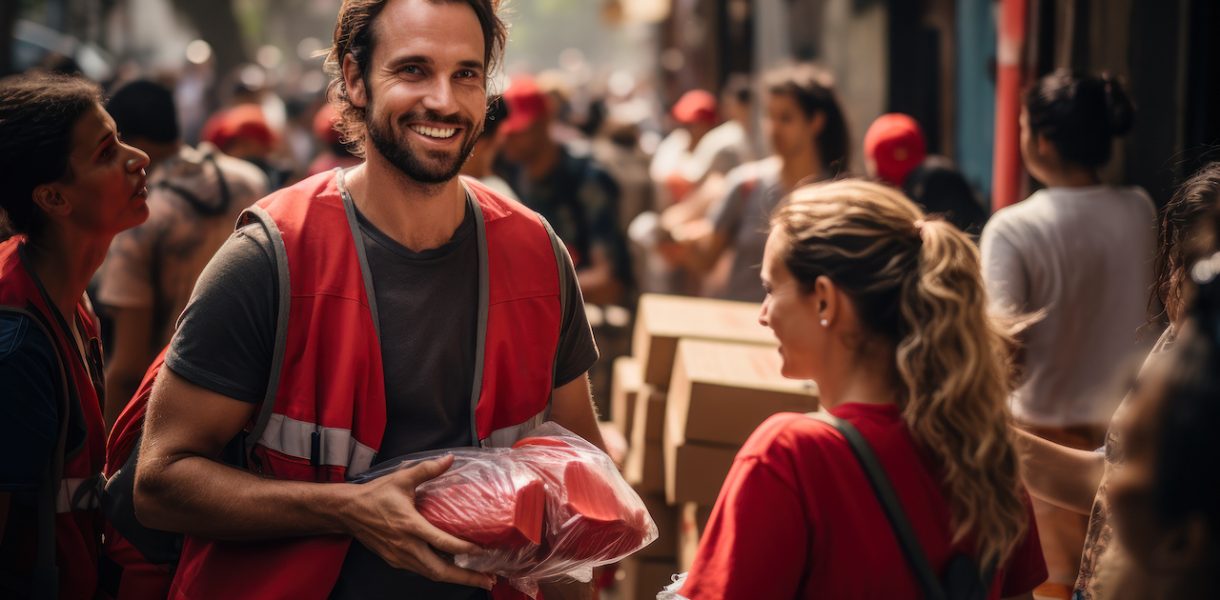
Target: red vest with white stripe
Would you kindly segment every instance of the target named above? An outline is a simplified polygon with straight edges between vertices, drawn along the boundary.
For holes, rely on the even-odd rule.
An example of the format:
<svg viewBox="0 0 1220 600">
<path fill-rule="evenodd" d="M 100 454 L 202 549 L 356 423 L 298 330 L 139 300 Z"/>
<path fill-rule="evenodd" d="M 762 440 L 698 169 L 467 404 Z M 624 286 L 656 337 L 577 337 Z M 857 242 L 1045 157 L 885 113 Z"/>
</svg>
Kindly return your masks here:
<svg viewBox="0 0 1220 600">
<path fill-rule="evenodd" d="M 101 541 L 96 485 L 103 466 L 105 435 L 98 389 L 76 345 L 69 327 L 40 288 L 26 265 L 21 248 L 25 238 L 18 235 L 0 244 L 0 310 L 20 312 L 37 321 L 31 325 L 41 327 L 52 341 L 62 372 L 50 375 L 67 383 L 59 401 L 58 417 L 62 428 L 70 413 L 80 416 L 73 421 L 83 423 L 86 433 L 83 443 L 75 448 L 65 448 L 63 465 L 55 501 L 55 552 L 59 578 L 59 599 L 93 599 L 98 581 L 98 563 Z M 97 343 L 97 327 L 84 304 L 78 303 L 74 316 L 96 358 L 95 371 L 101 366 Z M 30 523 L 16 523 L 10 511 L 8 538 L 17 537 L 13 530 L 31 532 Z M 9 457 L 9 459 L 48 461 L 51 457 Z M 26 556 L 33 560 L 37 544 L 32 540 Z M 6 402 L 23 399 L 6 398 Z"/>
<path fill-rule="evenodd" d="M 367 470 L 375 460 L 386 424 L 386 403 L 376 301 L 351 198 L 343 188 L 342 175 L 332 172 L 314 176 L 264 199 L 244 214 L 242 223 L 260 220 L 267 228 L 277 252 L 280 277 L 280 316 L 272 377 L 262 413 L 251 431 L 262 431 L 250 451 L 251 470 L 267 477 L 310 482 L 343 482 Z M 480 300 L 475 372 L 472 393 L 472 444 L 506 446 L 548 417 L 554 362 L 561 326 L 561 291 L 557 247 L 543 219 L 520 204 L 502 197 L 472 180 L 463 179 L 475 212 L 480 254 Z M 173 583 L 172 598 L 325 598 L 335 584 L 352 539 L 340 535 L 244 543 L 212 541 L 187 537 Z"/>
</svg>

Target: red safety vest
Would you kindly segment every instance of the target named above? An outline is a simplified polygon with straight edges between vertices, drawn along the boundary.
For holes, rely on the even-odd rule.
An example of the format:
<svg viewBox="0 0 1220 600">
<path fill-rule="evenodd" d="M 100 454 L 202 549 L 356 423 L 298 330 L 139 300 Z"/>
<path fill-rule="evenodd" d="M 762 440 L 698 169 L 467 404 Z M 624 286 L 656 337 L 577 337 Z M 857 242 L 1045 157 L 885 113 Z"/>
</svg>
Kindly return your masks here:
<svg viewBox="0 0 1220 600">
<path fill-rule="evenodd" d="M 280 278 L 280 320 L 270 388 L 253 431 L 261 431 L 250 450 L 250 469 L 264 477 L 311 482 L 343 482 L 367 470 L 376 458 L 386 424 L 386 402 L 375 296 L 352 200 L 343 188 L 340 171 L 315 176 L 265 198 L 245 213 L 240 223 L 260 221 L 267 227 L 277 252 Z M 480 305 L 472 405 L 472 444 L 507 446 L 547 418 L 561 321 L 560 253 L 564 252 L 541 217 L 518 203 L 502 197 L 472 179 L 462 179 L 473 200 L 480 255 Z M 246 543 L 214 541 L 187 536 L 174 578 L 170 597 L 203 600 L 218 598 L 326 598 L 336 582 L 352 538 L 341 536 L 320 536 Z"/>
<path fill-rule="evenodd" d="M 54 537 L 59 597 L 63 599 L 92 599 L 98 584 L 98 562 L 101 542 L 100 523 L 96 491 L 104 456 L 105 431 L 101 410 L 101 361 L 96 324 L 83 303 L 78 303 L 74 317 L 86 338 L 87 350 L 98 378 L 94 380 L 79 351 L 68 325 L 53 306 L 27 267 L 21 250 L 25 237 L 16 236 L 0 244 L 0 310 L 18 312 L 32 318 L 35 326 L 42 327 L 54 344 L 61 373 L 54 375 L 64 382 L 58 415 L 62 436 L 71 413 L 79 416 L 71 421 L 83 424 L 86 431 L 84 442 L 76 448 L 64 448 L 62 472 L 48 475 L 51 480 L 58 479 L 57 489 L 50 489 L 45 496 L 54 495 Z M 11 505 L 6 538 L 21 540 L 20 544 L 30 546 L 25 556 L 34 567 L 39 525 L 14 518 Z M 52 457 L 26 457 L 26 459 L 46 460 Z"/>
</svg>

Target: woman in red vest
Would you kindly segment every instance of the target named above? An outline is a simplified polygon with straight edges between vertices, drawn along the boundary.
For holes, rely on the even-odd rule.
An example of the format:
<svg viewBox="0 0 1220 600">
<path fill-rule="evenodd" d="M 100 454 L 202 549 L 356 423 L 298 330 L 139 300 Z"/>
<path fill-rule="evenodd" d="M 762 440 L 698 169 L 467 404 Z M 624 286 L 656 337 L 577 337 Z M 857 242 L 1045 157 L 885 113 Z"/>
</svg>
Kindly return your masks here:
<svg viewBox="0 0 1220 600">
<path fill-rule="evenodd" d="M 785 413 L 764 422 L 740 451 L 718 499 L 681 595 L 687 598 L 933 598 L 921 581 L 939 586 L 952 564 L 972 559 L 963 572 L 987 598 L 1026 597 L 1047 576 L 1029 506 L 1023 490 L 1006 401 L 1009 375 L 1004 355 L 1012 338 L 989 315 L 974 243 L 947 221 L 926 221 L 918 206 L 891 188 L 853 179 L 797 189 L 773 219 L 761 269 L 766 296 L 760 319 L 779 338 L 784 377 L 816 380 L 824 409 L 859 432 L 875 456 L 914 535 L 907 538 L 924 554 L 928 577 L 921 580 L 905 556 L 871 484 L 840 428 L 808 415 Z"/>
<path fill-rule="evenodd" d="M 0 391 L 0 452 L 9 459 L 0 463 L 0 597 L 49 597 L 91 599 L 99 587 L 98 560 L 101 536 L 95 491 L 104 456 L 105 431 L 101 415 L 102 369 L 97 327 L 85 291 L 116 233 L 143 222 L 148 216 L 144 171 L 149 159 L 143 152 L 120 142 L 113 120 L 102 107 L 100 89 L 83 79 L 34 74 L 0 82 L 0 177 L 6 184 L 0 195 L 0 228 L 8 238 L 0 244 Z"/>
</svg>

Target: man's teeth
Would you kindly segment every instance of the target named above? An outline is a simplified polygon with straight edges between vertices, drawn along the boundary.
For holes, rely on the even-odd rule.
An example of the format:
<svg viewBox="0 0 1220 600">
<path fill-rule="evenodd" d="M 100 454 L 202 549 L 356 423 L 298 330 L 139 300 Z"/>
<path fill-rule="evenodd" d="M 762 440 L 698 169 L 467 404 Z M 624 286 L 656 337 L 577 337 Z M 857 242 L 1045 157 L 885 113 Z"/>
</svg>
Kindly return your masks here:
<svg viewBox="0 0 1220 600">
<path fill-rule="evenodd" d="M 419 126 L 412 126 L 411 128 L 418 133 L 432 138 L 445 139 L 452 137 L 457 131 L 455 128 L 438 128 Z"/>
</svg>

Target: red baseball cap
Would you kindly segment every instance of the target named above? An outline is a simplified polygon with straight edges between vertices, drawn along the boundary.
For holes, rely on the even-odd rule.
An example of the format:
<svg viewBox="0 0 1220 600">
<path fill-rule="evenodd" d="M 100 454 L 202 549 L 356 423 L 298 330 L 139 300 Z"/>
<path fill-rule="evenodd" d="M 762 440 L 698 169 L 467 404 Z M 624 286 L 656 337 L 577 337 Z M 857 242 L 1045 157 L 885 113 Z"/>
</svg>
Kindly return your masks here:
<svg viewBox="0 0 1220 600">
<path fill-rule="evenodd" d="M 718 119 L 718 107 L 716 97 L 704 90 L 697 89 L 686 92 L 675 104 L 671 111 L 672 116 L 681 124 L 688 125 L 701 122 L 714 125 Z"/>
<path fill-rule="evenodd" d="M 540 118 L 546 115 L 548 111 L 547 97 L 532 77 L 518 77 L 513 79 L 503 95 L 503 99 L 508 109 L 508 116 L 501 124 L 499 130 L 507 134 L 519 132 L 528 128 Z"/>
<path fill-rule="evenodd" d="M 910 116 L 899 113 L 889 113 L 880 116 L 869 126 L 864 139 L 864 155 L 875 164 L 878 177 L 893 185 L 902 186 L 910 172 L 926 159 L 926 143 L 924 135 L 918 123 Z"/>
<path fill-rule="evenodd" d="M 315 115 L 312 125 L 313 134 L 320 141 L 329 145 L 337 144 L 341 139 L 341 134 L 335 126 L 341 117 L 332 104 L 327 103 L 320 108 Z"/>
<path fill-rule="evenodd" d="M 276 145 L 277 136 L 268 123 L 262 109 L 256 105 L 248 104 L 241 104 L 213 116 L 205 125 L 201 137 L 223 150 L 236 140 L 242 138 L 250 138 L 269 147 Z"/>
</svg>

